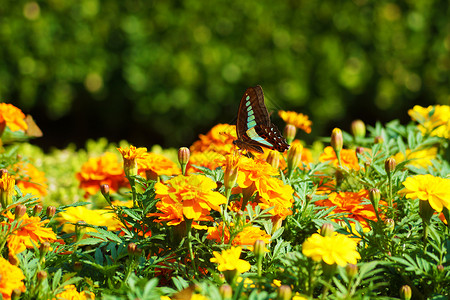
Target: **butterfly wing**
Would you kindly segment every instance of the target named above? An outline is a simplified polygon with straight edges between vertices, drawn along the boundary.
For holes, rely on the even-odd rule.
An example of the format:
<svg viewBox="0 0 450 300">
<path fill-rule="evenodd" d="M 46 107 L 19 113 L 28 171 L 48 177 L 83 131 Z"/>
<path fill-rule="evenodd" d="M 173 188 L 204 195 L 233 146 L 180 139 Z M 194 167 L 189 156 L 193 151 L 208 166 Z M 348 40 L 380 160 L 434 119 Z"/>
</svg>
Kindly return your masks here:
<svg viewBox="0 0 450 300">
<path fill-rule="evenodd" d="M 264 97 L 262 88 L 259 86 L 248 88 L 242 98 L 239 107 L 236 130 L 238 139 L 234 142 L 238 147 L 252 151 L 263 153 L 262 147 L 273 149 L 283 152 L 290 147 L 285 140 L 276 126 L 271 123 L 269 114 L 264 103 Z"/>
</svg>

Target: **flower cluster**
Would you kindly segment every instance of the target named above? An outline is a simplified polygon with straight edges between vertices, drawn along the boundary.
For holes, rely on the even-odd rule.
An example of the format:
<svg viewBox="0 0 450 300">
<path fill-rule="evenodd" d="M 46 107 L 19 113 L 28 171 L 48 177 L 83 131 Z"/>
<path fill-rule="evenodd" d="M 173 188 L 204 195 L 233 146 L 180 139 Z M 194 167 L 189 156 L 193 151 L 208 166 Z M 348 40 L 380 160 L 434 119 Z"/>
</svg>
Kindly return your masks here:
<svg viewBox="0 0 450 300">
<path fill-rule="evenodd" d="M 419 122 L 419 130 L 424 134 L 446 138 L 450 138 L 450 106 L 446 105 L 441 105 L 429 106 L 426 108 L 417 105 L 408 111 L 408 113 L 413 120 Z"/>
</svg>

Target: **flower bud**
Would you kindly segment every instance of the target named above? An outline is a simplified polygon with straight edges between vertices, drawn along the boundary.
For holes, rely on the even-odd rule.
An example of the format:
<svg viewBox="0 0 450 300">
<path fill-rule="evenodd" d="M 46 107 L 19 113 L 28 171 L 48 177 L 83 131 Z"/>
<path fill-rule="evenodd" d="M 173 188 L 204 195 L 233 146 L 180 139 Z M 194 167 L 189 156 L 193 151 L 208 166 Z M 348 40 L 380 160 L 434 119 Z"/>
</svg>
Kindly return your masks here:
<svg viewBox="0 0 450 300">
<path fill-rule="evenodd" d="M 365 136 L 366 132 L 366 128 L 364 122 L 361 120 L 354 120 L 351 125 L 351 131 L 354 137 L 357 138 L 362 138 Z"/>
<path fill-rule="evenodd" d="M 292 299 L 292 290 L 290 286 L 286 285 L 281 285 L 278 289 L 278 294 L 276 299 L 279 300 L 288 300 Z"/>
<path fill-rule="evenodd" d="M 288 166 L 288 172 L 289 176 L 291 176 L 298 166 L 300 164 L 303 150 L 303 146 L 299 143 L 295 142 L 296 143 L 292 143 L 290 150 L 288 152 L 287 162 Z"/>
<path fill-rule="evenodd" d="M 42 282 L 43 280 L 47 278 L 48 274 L 46 271 L 42 270 L 38 272 L 37 275 L 38 282 Z"/>
<path fill-rule="evenodd" d="M 323 224 L 320 231 L 320 235 L 321 235 L 325 237 L 330 237 L 332 236 L 334 232 L 334 228 L 332 224 L 330 223 L 327 223 Z"/>
<path fill-rule="evenodd" d="M 110 186 L 107 184 L 103 184 L 101 185 L 100 186 L 100 190 L 103 196 L 105 197 L 109 196 L 110 190 Z"/>
<path fill-rule="evenodd" d="M 395 221 L 392 219 L 388 218 L 384 220 L 384 223 L 386 227 L 386 231 L 387 230 L 392 233 L 395 227 Z"/>
<path fill-rule="evenodd" d="M 20 289 L 16 288 L 14 289 L 13 290 L 11 294 L 11 298 L 12 300 L 16 300 L 20 299 L 20 297 L 22 293 L 22 291 Z"/>
<path fill-rule="evenodd" d="M 400 298 L 403 300 L 410 300 L 412 295 L 412 292 L 410 286 L 406 285 L 405 285 L 401 287 L 400 292 Z"/>
<path fill-rule="evenodd" d="M 129 243 L 127 247 L 127 251 L 130 256 L 134 256 L 136 253 L 137 245 L 135 243 L 131 242 L 132 243 Z"/>
<path fill-rule="evenodd" d="M 52 218 L 55 215 L 56 211 L 56 207 L 54 206 L 48 206 L 46 210 L 46 214 L 48 218 Z"/>
<path fill-rule="evenodd" d="M 278 169 L 279 167 L 279 163 L 280 161 L 279 156 L 279 152 L 277 151 L 270 151 L 266 159 L 267 163 L 269 163 L 273 168 Z"/>
<path fill-rule="evenodd" d="M 48 242 L 44 242 L 40 245 L 39 249 L 40 255 L 41 258 L 45 257 L 45 256 L 48 252 L 50 248 L 50 243 Z"/>
<path fill-rule="evenodd" d="M 295 126 L 290 124 L 287 124 L 284 129 L 283 134 L 286 139 L 287 143 L 290 144 L 291 144 L 294 139 L 295 139 L 296 133 L 297 130 Z"/>
<path fill-rule="evenodd" d="M 17 266 L 19 265 L 19 261 L 16 255 L 10 253 L 8 256 L 8 260 L 10 264 Z"/>
<path fill-rule="evenodd" d="M 7 173 L 3 173 L 2 177 L 0 179 L 0 203 L 2 208 L 5 209 L 12 204 L 12 198 L 15 192 L 14 188 L 15 184 L 15 179 L 6 172 Z"/>
<path fill-rule="evenodd" d="M 358 273 L 358 269 L 357 265 L 353 264 L 347 264 L 346 269 L 346 273 L 347 275 L 350 279 L 355 277 Z"/>
<path fill-rule="evenodd" d="M 43 206 L 40 204 L 36 204 L 33 208 L 33 215 L 35 216 L 39 216 L 43 209 Z"/>
<path fill-rule="evenodd" d="M 254 248 L 253 251 L 256 258 L 256 260 L 261 260 L 263 257 L 265 253 L 265 242 L 261 240 L 256 240 L 254 244 Z"/>
<path fill-rule="evenodd" d="M 385 141 L 384 140 L 381 136 L 376 136 L 374 139 L 374 143 L 377 144 L 381 144 Z"/>
<path fill-rule="evenodd" d="M 431 206 L 427 200 L 419 200 L 419 214 L 423 221 L 428 225 L 431 218 L 435 211 Z"/>
<path fill-rule="evenodd" d="M 77 240 L 78 241 L 80 241 L 84 236 L 86 232 L 86 228 L 85 225 L 88 224 L 84 221 L 77 221 L 75 224 L 75 232 Z"/>
<path fill-rule="evenodd" d="M 342 131 L 338 128 L 334 128 L 331 135 L 331 139 L 330 143 L 336 153 L 336 155 L 342 150 L 343 146 L 343 138 Z"/>
<path fill-rule="evenodd" d="M 386 173 L 387 173 L 389 177 L 393 171 L 394 171 L 396 166 L 396 162 L 394 158 L 390 157 L 391 158 L 387 158 L 385 162 L 385 167 Z"/>
<path fill-rule="evenodd" d="M 190 150 L 186 147 L 180 147 L 178 151 L 178 160 L 180 164 L 182 170 L 182 174 L 185 175 L 186 169 L 186 167 L 189 161 L 190 155 Z"/>
<path fill-rule="evenodd" d="M 82 270 L 83 265 L 82 262 L 78 261 L 75 261 L 73 266 L 74 270 L 74 271 L 78 272 Z"/>
<path fill-rule="evenodd" d="M 364 153 L 364 147 L 357 147 L 355 150 L 357 156 L 363 155 Z"/>
<path fill-rule="evenodd" d="M 437 269 L 439 273 L 443 273 L 445 269 L 443 265 L 441 264 L 440 263 L 437 267 Z"/>
<path fill-rule="evenodd" d="M 373 188 L 369 190 L 369 198 L 373 206 L 375 211 L 378 211 L 379 203 L 381 196 L 380 190 L 376 188 Z"/>
<path fill-rule="evenodd" d="M 226 189 L 232 189 L 236 183 L 238 174 L 238 170 L 239 156 L 238 156 L 233 153 L 226 156 L 226 164 L 224 174 L 224 184 Z"/>
<path fill-rule="evenodd" d="M 6 121 L 2 116 L 0 119 L 0 137 L 2 136 L 4 131 L 6 127 Z"/>
<path fill-rule="evenodd" d="M 25 215 L 26 211 L 26 206 L 21 204 L 20 204 L 15 207 L 15 220 L 17 220 L 21 218 Z"/>
<path fill-rule="evenodd" d="M 232 299 L 232 288 L 231 286 L 227 284 L 220 285 L 219 292 L 222 297 L 222 299 L 227 300 Z"/>
</svg>

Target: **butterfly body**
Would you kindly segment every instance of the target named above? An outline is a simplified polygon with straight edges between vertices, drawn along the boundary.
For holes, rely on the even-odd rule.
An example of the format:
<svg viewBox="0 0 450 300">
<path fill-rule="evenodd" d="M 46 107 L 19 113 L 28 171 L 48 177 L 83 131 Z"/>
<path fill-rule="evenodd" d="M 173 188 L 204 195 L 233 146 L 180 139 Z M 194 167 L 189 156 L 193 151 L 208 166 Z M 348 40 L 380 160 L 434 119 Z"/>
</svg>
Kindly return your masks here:
<svg viewBox="0 0 450 300">
<path fill-rule="evenodd" d="M 279 130 L 271 121 L 270 117 L 264 102 L 264 97 L 262 88 L 259 86 L 248 88 L 242 97 L 239 108 L 236 127 L 237 139 L 233 143 L 240 148 L 260 153 L 264 152 L 262 148 L 263 147 L 283 152 L 289 148 L 289 146 Z"/>
</svg>

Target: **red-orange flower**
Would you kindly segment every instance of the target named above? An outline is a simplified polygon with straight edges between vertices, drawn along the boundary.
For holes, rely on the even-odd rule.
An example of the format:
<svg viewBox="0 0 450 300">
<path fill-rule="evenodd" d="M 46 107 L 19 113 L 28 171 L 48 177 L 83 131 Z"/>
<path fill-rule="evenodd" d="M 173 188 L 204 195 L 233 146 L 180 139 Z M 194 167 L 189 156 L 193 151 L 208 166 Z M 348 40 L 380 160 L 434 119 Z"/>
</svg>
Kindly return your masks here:
<svg viewBox="0 0 450 300">
<path fill-rule="evenodd" d="M 91 158 L 83 165 L 81 171 L 75 175 L 80 182 L 80 187 L 85 190 L 85 197 L 96 194 L 99 191 L 102 184 L 108 184 L 110 188 L 111 192 L 116 192 L 121 187 L 128 186 L 128 182 L 126 180 L 122 165 L 115 154 L 108 152 L 97 158 Z"/>
<path fill-rule="evenodd" d="M 180 174 L 180 169 L 177 164 L 172 161 L 164 156 L 159 154 L 146 152 L 141 155 L 137 158 L 137 162 L 139 173 L 144 173 L 149 171 L 157 175 L 157 176 L 164 175 L 170 176 Z"/>
<path fill-rule="evenodd" d="M 278 113 L 281 118 L 288 124 L 290 124 L 301 130 L 305 131 L 306 133 L 310 133 L 311 129 L 312 121 L 310 121 L 308 116 L 301 113 L 299 113 L 291 111 L 284 111 L 280 110 Z"/>
<path fill-rule="evenodd" d="M 19 289 L 22 293 L 26 291 L 26 288 L 24 283 L 25 277 L 23 274 L 22 270 L 18 267 L 11 264 L 6 260 L 2 257 L 0 257 L 0 294 L 3 300 L 11 300 L 11 295 L 14 289 Z"/>
<path fill-rule="evenodd" d="M 223 155 L 217 152 L 211 151 L 205 151 L 203 152 L 196 152 L 191 155 L 189 162 L 187 167 L 188 173 L 200 172 L 200 171 L 196 166 L 206 167 L 207 168 L 211 170 L 214 170 L 219 167 L 224 165 L 225 161 Z"/>
<path fill-rule="evenodd" d="M 23 161 L 11 167 L 11 172 L 15 173 L 16 185 L 19 187 L 23 194 L 31 194 L 37 197 L 42 197 L 47 195 L 47 188 L 48 190 L 47 180 L 45 176 L 45 173 L 40 171 L 34 166 L 30 163 L 24 162 Z"/>
<path fill-rule="evenodd" d="M 351 169 L 358 171 L 360 168 L 356 154 L 355 150 L 347 149 L 342 149 L 340 153 L 342 166 Z M 320 155 L 319 160 L 320 162 L 324 162 L 329 161 L 336 167 L 338 166 L 338 160 L 335 152 L 331 146 L 327 146 L 324 150 L 324 152 Z"/>
<path fill-rule="evenodd" d="M 26 248 L 33 249 L 33 243 L 37 246 L 44 242 L 52 242 L 56 241 L 56 235 L 51 228 L 46 228 L 45 226 L 50 220 L 46 220 L 42 221 L 40 217 L 29 217 L 26 213 L 20 220 L 22 221 L 12 229 L 12 233 L 7 237 L 7 244 L 11 255 L 15 255 L 25 250 Z M 6 216 L 9 220 L 0 223 L 10 228 L 12 222 L 14 221 L 15 217 L 11 212 L 7 211 Z"/>
<path fill-rule="evenodd" d="M 12 131 L 16 131 L 21 130 L 25 131 L 28 127 L 25 121 L 25 116 L 23 112 L 18 108 L 10 104 L 2 103 L 0 103 L 0 123 L 5 122 L 7 127 Z"/>
<path fill-rule="evenodd" d="M 223 154 L 231 153 L 232 149 L 234 148 L 233 141 L 237 139 L 236 133 L 234 125 L 224 124 L 218 124 L 211 129 L 206 135 L 200 135 L 199 138 L 201 138 L 197 141 L 190 147 L 191 153 L 199 152 L 212 151 L 217 152 Z"/>
<path fill-rule="evenodd" d="M 215 182 L 206 176 L 200 175 L 194 175 L 186 176 L 180 175 L 165 182 L 164 184 L 159 182 L 155 184 L 156 199 L 160 199 L 156 206 L 161 213 L 154 213 L 148 215 L 159 217 L 154 222 L 167 222 L 167 225 L 177 225 L 181 223 L 186 219 L 193 219 L 193 226 L 197 226 L 199 221 L 212 221 L 210 214 L 211 210 L 220 211 L 220 205 L 226 203 L 226 198 L 219 193 L 212 190 L 218 186 Z"/>
<path fill-rule="evenodd" d="M 266 244 L 270 243 L 271 236 L 265 232 L 265 231 L 258 227 L 251 226 L 247 226 L 234 237 L 231 243 L 234 246 L 253 246 L 256 240 L 263 240 Z M 207 239 L 214 240 L 218 243 L 220 243 L 222 238 L 223 226 L 222 222 L 216 227 L 208 227 L 208 234 Z M 227 227 L 225 227 L 224 238 L 224 243 L 229 245 L 230 237 L 230 233 Z M 229 225 L 234 226 L 234 223 Z"/>
</svg>

